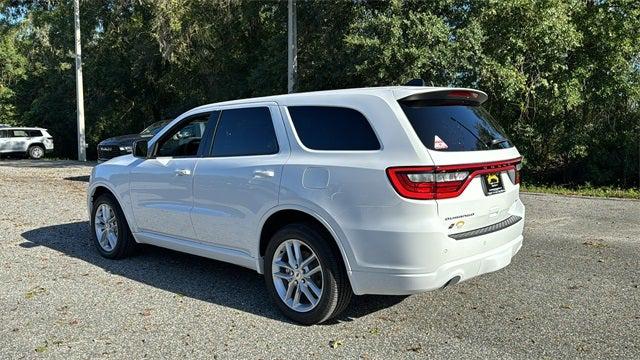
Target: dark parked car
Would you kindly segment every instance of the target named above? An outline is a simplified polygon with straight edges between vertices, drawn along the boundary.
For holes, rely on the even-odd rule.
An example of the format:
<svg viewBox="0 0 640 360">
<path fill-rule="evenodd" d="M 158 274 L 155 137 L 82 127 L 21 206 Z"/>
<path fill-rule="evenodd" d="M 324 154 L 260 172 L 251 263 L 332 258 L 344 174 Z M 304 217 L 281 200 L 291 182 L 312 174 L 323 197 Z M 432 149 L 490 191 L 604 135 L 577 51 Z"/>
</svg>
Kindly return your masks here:
<svg viewBox="0 0 640 360">
<path fill-rule="evenodd" d="M 132 145 L 134 141 L 147 138 L 147 139 L 152 137 L 172 120 L 162 120 L 152 124 L 138 134 L 132 134 L 113 137 L 102 141 L 97 146 L 98 162 L 103 162 L 115 157 L 132 153 Z"/>
</svg>

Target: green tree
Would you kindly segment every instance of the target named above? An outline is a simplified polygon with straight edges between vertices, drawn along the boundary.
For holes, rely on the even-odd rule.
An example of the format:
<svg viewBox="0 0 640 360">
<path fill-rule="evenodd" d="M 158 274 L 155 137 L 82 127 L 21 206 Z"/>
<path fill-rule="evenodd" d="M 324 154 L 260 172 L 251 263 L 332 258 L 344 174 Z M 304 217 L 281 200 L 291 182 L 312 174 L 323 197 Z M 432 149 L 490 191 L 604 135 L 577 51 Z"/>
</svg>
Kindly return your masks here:
<svg viewBox="0 0 640 360">
<path fill-rule="evenodd" d="M 413 78 L 423 78 L 429 85 L 474 87 L 489 93 L 487 105 L 525 156 L 527 181 L 567 184 L 639 185 L 638 150 L 640 122 L 640 6 L 636 0 L 437 0 L 347 1 L 298 1 L 299 91 L 382 85 L 400 85 Z M 138 131 L 154 120 L 171 118 L 192 107 L 210 102 L 286 92 L 286 1 L 211 0 L 83 0 L 82 19 L 86 112 L 90 156 L 94 155 L 96 142 L 106 137 Z M 67 0 L 0 0 L 0 122 L 48 127 L 56 139 L 58 156 L 75 157 L 75 87 L 73 65 L 72 3 Z"/>
</svg>

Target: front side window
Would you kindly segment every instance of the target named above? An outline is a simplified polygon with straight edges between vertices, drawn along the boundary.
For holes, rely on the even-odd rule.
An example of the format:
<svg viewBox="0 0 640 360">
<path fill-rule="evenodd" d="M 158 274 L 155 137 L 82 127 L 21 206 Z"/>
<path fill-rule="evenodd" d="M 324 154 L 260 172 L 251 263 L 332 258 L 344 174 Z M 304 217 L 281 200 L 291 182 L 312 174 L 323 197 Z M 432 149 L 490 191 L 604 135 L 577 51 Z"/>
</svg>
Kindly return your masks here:
<svg viewBox="0 0 640 360">
<path fill-rule="evenodd" d="M 318 150 L 350 151 L 379 150 L 381 146 L 370 124 L 363 114 L 354 109 L 339 107 L 317 106 L 289 106 L 288 110 L 299 138 L 303 145 L 309 149 Z"/>
<path fill-rule="evenodd" d="M 201 142 L 210 114 L 202 114 L 191 118 L 166 134 L 158 144 L 156 156 L 161 157 L 193 157 L 197 156 Z"/>
<path fill-rule="evenodd" d="M 279 150 L 278 144 L 270 112 L 268 107 L 257 107 L 253 108 L 247 108 L 223 110 L 220 119 L 216 128 L 211 155 L 216 157 L 239 156 L 261 155 L 276 154 Z"/>
</svg>

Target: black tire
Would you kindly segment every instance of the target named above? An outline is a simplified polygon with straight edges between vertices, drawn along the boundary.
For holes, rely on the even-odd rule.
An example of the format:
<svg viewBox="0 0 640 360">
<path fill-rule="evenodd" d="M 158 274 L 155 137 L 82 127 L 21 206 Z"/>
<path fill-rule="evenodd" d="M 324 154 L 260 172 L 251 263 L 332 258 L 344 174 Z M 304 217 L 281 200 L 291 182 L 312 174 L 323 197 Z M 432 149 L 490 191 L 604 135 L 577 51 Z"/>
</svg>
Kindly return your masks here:
<svg viewBox="0 0 640 360">
<path fill-rule="evenodd" d="M 45 148 L 39 145 L 33 145 L 28 148 L 27 155 L 28 153 L 29 158 L 36 160 L 42 159 L 43 158 L 45 154 Z"/>
<path fill-rule="evenodd" d="M 132 235 L 125 217 L 118 203 L 111 194 L 102 194 L 93 203 L 90 222 L 91 224 L 91 231 L 94 243 L 98 251 L 103 257 L 111 259 L 120 259 L 125 258 L 134 253 L 137 245 Z M 115 246 L 109 250 L 105 250 L 100 244 L 96 231 L 96 214 L 99 208 L 104 203 L 114 210 L 117 224 L 117 240 Z"/>
<path fill-rule="evenodd" d="M 332 246 L 334 239 L 324 235 L 323 231 L 319 231 L 313 224 L 297 223 L 284 226 L 273 235 L 267 247 L 265 257 L 265 283 L 270 296 L 285 316 L 299 323 L 306 325 L 318 324 L 337 316 L 344 310 L 351 300 L 352 290 L 339 251 Z M 272 268 L 272 261 L 279 246 L 285 241 L 291 239 L 296 239 L 313 250 L 322 268 L 322 294 L 316 306 L 307 312 L 296 311 L 288 306 L 279 296 L 273 281 Z"/>
</svg>

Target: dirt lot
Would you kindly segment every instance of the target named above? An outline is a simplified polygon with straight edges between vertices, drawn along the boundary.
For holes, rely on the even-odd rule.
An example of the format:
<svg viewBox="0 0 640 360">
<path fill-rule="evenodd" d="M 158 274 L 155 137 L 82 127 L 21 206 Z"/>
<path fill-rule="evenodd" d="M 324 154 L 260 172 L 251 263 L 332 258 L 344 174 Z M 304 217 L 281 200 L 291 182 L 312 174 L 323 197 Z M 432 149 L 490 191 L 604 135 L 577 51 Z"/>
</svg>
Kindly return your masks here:
<svg viewBox="0 0 640 360">
<path fill-rule="evenodd" d="M 252 271 L 223 263 L 147 246 L 137 257 L 115 262 L 100 258 L 90 242 L 85 204 L 85 191 L 90 167 L 59 161 L 32 162 L 21 160 L 0 162 L 0 358 L 7 359 L 48 357 L 53 358 L 293 358 L 420 358 L 431 356 L 450 358 L 612 358 L 640 358 L 640 202 L 536 195 L 522 195 L 528 210 L 524 246 L 508 268 L 443 290 L 404 298 L 368 296 L 356 298 L 340 321 L 308 328 L 292 324 L 281 316 L 266 296 L 262 278 Z"/>
</svg>

